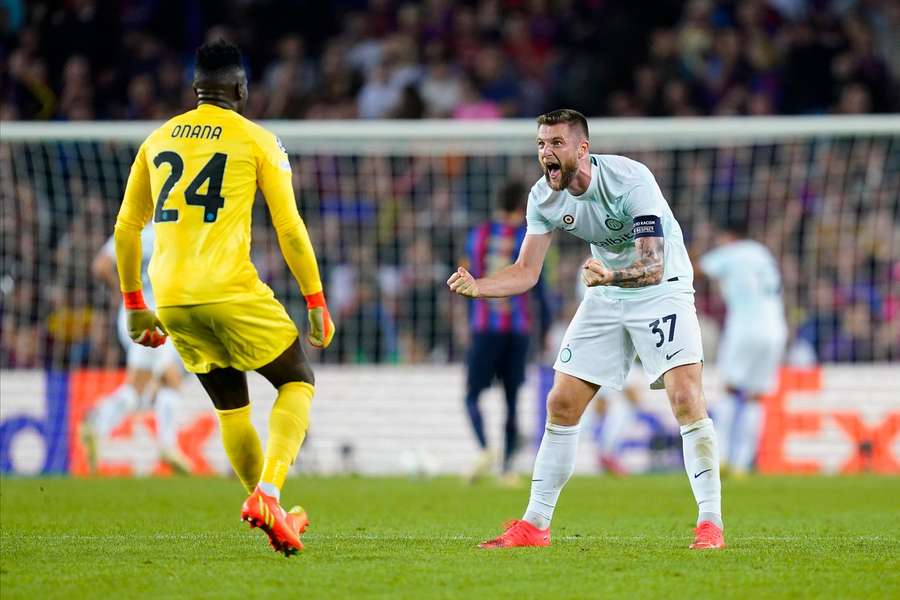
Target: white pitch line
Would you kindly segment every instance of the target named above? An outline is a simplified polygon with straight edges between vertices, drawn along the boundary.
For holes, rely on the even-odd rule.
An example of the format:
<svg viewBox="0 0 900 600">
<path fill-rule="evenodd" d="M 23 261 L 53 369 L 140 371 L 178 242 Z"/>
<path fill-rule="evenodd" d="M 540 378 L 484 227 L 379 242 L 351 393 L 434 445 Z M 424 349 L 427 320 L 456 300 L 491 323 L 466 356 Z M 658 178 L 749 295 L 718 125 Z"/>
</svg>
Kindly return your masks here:
<svg viewBox="0 0 900 600">
<path fill-rule="evenodd" d="M 42 540 L 180 540 L 235 538 L 243 537 L 246 532 L 196 533 L 118 534 L 90 535 L 68 534 L 25 534 L 18 536 L 6 530 L 3 537 L 13 538 L 20 537 Z M 479 541 L 484 537 L 460 535 L 374 534 L 370 533 L 350 534 L 310 533 L 303 535 L 304 539 L 314 540 L 353 541 Z M 729 539 L 737 542 L 774 541 L 795 542 L 799 540 L 858 542 L 890 542 L 900 544 L 900 538 L 896 537 L 874 535 L 866 536 L 805 536 L 737 536 Z M 652 541 L 678 541 L 690 536 L 688 531 L 684 534 L 650 536 L 592 535 L 575 535 L 553 536 L 554 541 L 629 542 Z"/>
</svg>

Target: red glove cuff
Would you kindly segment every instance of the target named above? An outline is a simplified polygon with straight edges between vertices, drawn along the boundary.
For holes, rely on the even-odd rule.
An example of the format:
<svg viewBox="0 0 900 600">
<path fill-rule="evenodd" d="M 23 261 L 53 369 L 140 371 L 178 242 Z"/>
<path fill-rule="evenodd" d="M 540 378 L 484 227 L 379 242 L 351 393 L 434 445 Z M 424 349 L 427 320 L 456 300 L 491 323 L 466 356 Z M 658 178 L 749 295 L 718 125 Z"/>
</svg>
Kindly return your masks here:
<svg viewBox="0 0 900 600">
<path fill-rule="evenodd" d="M 147 307 L 142 294 L 142 289 L 130 292 L 123 292 L 124 307 L 128 310 L 145 310 Z"/>
<path fill-rule="evenodd" d="M 326 303 L 323 290 L 316 293 L 305 296 L 306 301 L 308 309 L 319 308 L 326 308 Z"/>
</svg>

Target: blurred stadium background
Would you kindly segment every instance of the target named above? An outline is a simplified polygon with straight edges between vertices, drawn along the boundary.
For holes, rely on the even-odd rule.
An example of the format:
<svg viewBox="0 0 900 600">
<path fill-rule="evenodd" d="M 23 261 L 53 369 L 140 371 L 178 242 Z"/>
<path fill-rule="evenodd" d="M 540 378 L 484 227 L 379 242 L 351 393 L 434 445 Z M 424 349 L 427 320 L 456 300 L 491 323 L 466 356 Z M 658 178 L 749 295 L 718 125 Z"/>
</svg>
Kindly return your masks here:
<svg viewBox="0 0 900 600">
<path fill-rule="evenodd" d="M 711 225 L 737 211 L 751 216 L 751 236 L 765 243 L 780 260 L 791 336 L 779 390 L 766 400 L 767 415 L 758 465 L 766 473 L 900 472 L 900 40 L 900 4 L 886 0 L 661 1 L 645 12 L 618 1 L 336 2 L 240 1 L 132 2 L 0 2 L 0 370 L 0 472 L 85 474 L 86 464 L 77 426 L 87 410 L 121 381 L 124 357 L 114 332 L 119 293 L 91 275 L 91 261 L 110 234 L 134 152 L 155 122 L 192 107 L 192 52 L 202 41 L 225 36 L 243 47 L 252 84 L 248 117 L 268 120 L 291 154 L 299 207 L 314 240 L 338 334 L 333 347 L 313 354 L 319 380 L 311 431 L 296 468 L 311 473 L 463 473 L 478 449 L 465 418 L 462 360 L 468 341 L 466 302 L 449 294 L 444 283 L 462 256 L 468 229 L 489 216 L 495 194 L 510 179 L 530 184 L 539 176 L 533 150 L 534 115 L 565 105 L 591 116 L 592 150 L 629 155 L 649 165 L 683 228 L 693 257 L 711 247 Z M 577 303 L 576 271 L 589 251 L 582 242 L 558 235 L 535 304 L 530 378 L 520 397 L 520 425 L 527 438 L 518 465 L 528 471 L 543 424 L 542 408 L 558 339 Z M 647 392 L 623 450 L 623 461 L 635 472 L 680 468 L 680 439 L 663 395 Z M 197 473 L 229 472 L 208 400 L 196 380 L 186 381 L 179 441 Z M 150 412 L 131 417 L 104 442 L 102 471 L 111 474 L 164 474 L 153 440 L 154 419 Z M 262 277 L 300 322 L 303 302 L 281 256 L 262 203 L 255 214 L 253 259 Z M 707 350 L 706 387 L 712 410 L 721 394 L 713 364 L 724 307 L 705 279 L 695 282 Z M 482 399 L 492 442 L 501 440 L 502 403 L 496 390 Z M 251 380 L 261 430 L 273 394 L 261 380 Z M 581 441 L 580 472 L 596 469 L 590 440 Z"/>
</svg>

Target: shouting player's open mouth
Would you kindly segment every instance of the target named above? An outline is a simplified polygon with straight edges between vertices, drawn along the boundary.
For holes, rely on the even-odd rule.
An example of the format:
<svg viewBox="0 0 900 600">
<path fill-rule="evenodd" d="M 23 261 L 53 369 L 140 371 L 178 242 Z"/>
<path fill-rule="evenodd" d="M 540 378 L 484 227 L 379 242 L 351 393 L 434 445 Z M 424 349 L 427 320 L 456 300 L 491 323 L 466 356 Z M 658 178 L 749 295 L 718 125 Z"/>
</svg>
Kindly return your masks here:
<svg viewBox="0 0 900 600">
<path fill-rule="evenodd" d="M 552 160 L 545 160 L 544 164 L 545 176 L 551 187 L 555 189 L 560 189 L 560 185 L 562 178 L 562 171 L 561 164 Z"/>
<path fill-rule="evenodd" d="M 568 186 L 571 181 L 574 169 L 570 166 L 564 165 L 555 158 L 544 159 L 543 163 L 545 178 L 551 189 L 557 190 L 561 190 Z"/>
</svg>

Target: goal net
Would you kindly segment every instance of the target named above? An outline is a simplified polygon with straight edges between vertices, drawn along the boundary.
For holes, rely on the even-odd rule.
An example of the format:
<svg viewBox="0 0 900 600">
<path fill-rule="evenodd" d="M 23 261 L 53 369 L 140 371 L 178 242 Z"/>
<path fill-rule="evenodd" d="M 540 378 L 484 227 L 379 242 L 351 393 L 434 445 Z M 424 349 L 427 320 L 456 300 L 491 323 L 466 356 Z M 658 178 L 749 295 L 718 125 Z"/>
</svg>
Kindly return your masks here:
<svg viewBox="0 0 900 600">
<path fill-rule="evenodd" d="M 750 236 L 766 244 L 780 261 L 790 333 L 790 365 L 887 363 L 900 360 L 900 118 L 893 116 L 838 117 L 592 120 L 591 152 L 624 154 L 644 162 L 653 172 L 684 231 L 689 251 L 694 259 L 711 247 L 713 225 L 736 214 L 748 218 Z M 491 216 L 499 189 L 509 181 L 521 181 L 527 188 L 539 177 L 532 121 L 462 122 L 271 122 L 266 125 L 278 134 L 291 156 L 298 205 L 314 243 L 338 333 L 331 348 L 312 357 L 317 364 L 356 365 L 364 372 L 436 373 L 459 366 L 468 344 L 467 303 L 447 292 L 445 281 L 465 254 L 469 228 Z M 153 123 L 3 123 L 0 145 L 0 366 L 5 374 L 27 369 L 59 371 L 118 369 L 125 360 L 115 332 L 118 292 L 92 274 L 92 260 L 110 236 L 132 158 Z M 578 298 L 577 270 L 589 251 L 584 243 L 558 231 L 543 272 L 546 319 L 535 319 L 532 364 L 546 364 L 556 351 L 554 335 L 570 318 Z M 257 202 L 254 213 L 252 258 L 260 274 L 303 327 L 304 301 L 282 258 L 263 202 Z M 709 360 L 713 358 L 724 307 L 708 283 L 699 277 L 695 284 Z M 462 424 L 461 389 L 455 389 L 457 415 L 435 418 Z M 427 376 L 416 395 L 427 404 L 430 392 Z"/>
<path fill-rule="evenodd" d="M 751 236 L 765 243 L 780 260 L 796 361 L 860 362 L 898 359 L 898 217 L 900 190 L 900 119 L 888 117 L 851 118 L 647 120 L 592 121 L 592 152 L 627 154 L 649 165 L 685 232 L 690 251 L 695 257 L 711 246 L 710 226 L 735 213 L 748 216 Z M 510 179 L 530 186 L 540 174 L 535 158 L 533 123 L 505 122 L 270 123 L 291 154 L 299 208 L 314 241 L 331 306 L 341 326 L 336 341 L 320 360 L 344 363 L 442 363 L 459 359 L 467 343 L 463 306 L 444 291 L 444 282 L 464 254 L 468 228 L 490 217 L 495 193 Z M 4 124 L 0 156 L 0 197 L 2 201 L 2 367 L 112 366 L 121 363 L 121 350 L 112 332 L 118 295 L 91 275 L 91 261 L 111 233 L 131 161 L 150 124 L 9 124 Z M 253 259 L 262 277 L 298 316 L 302 299 L 281 258 L 262 202 L 254 214 Z M 588 248 L 560 233 L 544 274 L 556 313 L 563 313 L 576 294 L 576 269 Z M 722 306 L 699 279 L 699 309 L 713 320 L 721 318 Z"/>
</svg>

